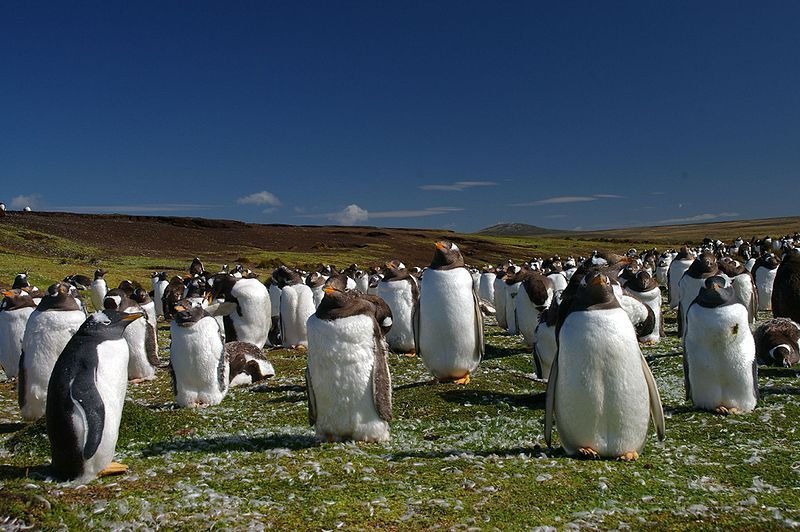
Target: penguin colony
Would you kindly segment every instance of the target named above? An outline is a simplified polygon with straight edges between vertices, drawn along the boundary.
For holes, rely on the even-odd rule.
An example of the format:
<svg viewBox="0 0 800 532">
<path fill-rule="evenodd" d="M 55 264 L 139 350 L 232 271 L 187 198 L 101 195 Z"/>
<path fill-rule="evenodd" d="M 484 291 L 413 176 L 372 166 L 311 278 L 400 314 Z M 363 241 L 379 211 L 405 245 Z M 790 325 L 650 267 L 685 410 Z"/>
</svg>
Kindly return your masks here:
<svg viewBox="0 0 800 532">
<path fill-rule="evenodd" d="M 90 278 L 76 273 L 42 291 L 28 282 L 27 272 L 19 274 L 0 302 L 0 362 L 8 379 L 16 379 L 21 415 L 26 421 L 46 417 L 54 477 L 82 481 L 127 470 L 113 460 L 127 385 L 150 381 L 159 370 L 170 371 L 177 406 L 193 408 L 221 404 L 231 386 L 251 384 L 276 375 L 263 349 L 281 346 L 307 352 L 306 381 L 309 419 L 321 441 L 384 441 L 390 438 L 392 391 L 388 352 L 417 356 L 436 381 L 467 384 L 484 356 L 483 319 L 491 315 L 509 335 L 520 334 L 531 349 L 533 371 L 547 386 L 544 439 L 551 445 L 554 428 L 566 453 L 575 457 L 635 460 L 643 450 L 651 419 L 659 439 L 666 434 L 660 395 L 639 345 L 658 343 L 663 336 L 662 296 L 679 314 L 686 396 L 696 408 L 726 415 L 754 410 L 758 401 L 757 364 L 788 367 L 800 361 L 800 235 L 780 239 L 738 240 L 731 245 L 709 239 L 695 247 L 621 255 L 593 252 L 590 257 L 537 259 L 518 265 L 510 261 L 480 270 L 468 267 L 456 242 L 436 241 L 428 268 L 408 268 L 398 258 L 366 271 L 354 264 L 340 272 L 330 264 L 310 273 L 281 266 L 264 282 L 240 265 L 211 273 L 197 257 L 183 276 L 154 271 L 149 291 L 129 280 L 110 290 L 101 268 Z M 159 361 L 156 336 L 158 319 L 168 321 L 171 339 L 168 363 Z M 774 318 L 751 330 L 757 309 L 773 311 Z M 82 292 L 87 289 L 95 312 L 88 315 Z"/>
</svg>

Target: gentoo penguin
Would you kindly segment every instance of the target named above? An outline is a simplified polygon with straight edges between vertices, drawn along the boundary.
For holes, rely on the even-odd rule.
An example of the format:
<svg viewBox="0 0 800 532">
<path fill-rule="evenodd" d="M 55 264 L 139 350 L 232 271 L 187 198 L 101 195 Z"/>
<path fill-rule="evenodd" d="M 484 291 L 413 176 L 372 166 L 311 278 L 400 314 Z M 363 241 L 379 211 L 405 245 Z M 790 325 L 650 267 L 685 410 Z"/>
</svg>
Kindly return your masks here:
<svg viewBox="0 0 800 532">
<path fill-rule="evenodd" d="M 505 313 L 506 319 L 506 329 L 509 334 L 514 335 L 519 334 L 519 325 L 516 308 L 516 298 L 520 290 L 522 270 L 516 266 L 511 266 L 506 270 L 506 274 L 503 280 L 505 287 L 505 303 L 506 309 Z"/>
<path fill-rule="evenodd" d="M 493 284 L 493 302 L 496 312 L 495 317 L 498 326 L 502 329 L 507 329 L 508 325 L 506 313 L 506 286 L 504 279 L 507 274 L 507 269 L 499 267 L 496 270 L 496 275 Z"/>
<path fill-rule="evenodd" d="M 422 277 L 420 295 L 413 317 L 416 352 L 422 359 L 429 371 L 440 381 L 453 381 L 459 384 L 467 384 L 473 371 L 477 368 L 484 354 L 483 322 L 478 299 L 472 288 L 472 278 L 464 266 L 464 261 L 457 244 L 447 241 L 435 242 L 436 250 L 431 264 Z"/>
<path fill-rule="evenodd" d="M 188 268 L 189 275 L 193 277 L 197 276 L 201 276 L 205 271 L 203 264 L 199 258 L 195 257 L 190 265 L 189 270 Z"/>
<path fill-rule="evenodd" d="M 736 301 L 729 279 L 724 276 L 712 276 L 706 280 L 698 295 L 688 308 L 685 334 L 683 340 L 684 360 L 684 376 L 687 399 L 691 399 L 696 408 L 713 411 L 722 414 L 752 411 L 758 399 L 757 367 L 755 357 L 755 343 L 749 328 L 746 308 Z"/>
<path fill-rule="evenodd" d="M 103 300 L 108 290 L 106 282 L 104 278 L 106 271 L 102 269 L 97 269 L 94 274 L 94 279 L 90 286 L 90 294 L 92 303 L 95 310 L 103 309 Z"/>
<path fill-rule="evenodd" d="M 534 370 L 538 378 L 548 380 L 552 364 L 555 359 L 558 347 L 555 334 L 559 309 L 559 297 L 556 295 L 548 308 L 543 311 L 540 316 L 540 320 L 536 327 L 534 337 L 533 354 Z"/>
<path fill-rule="evenodd" d="M 314 271 L 309 274 L 305 280 L 305 284 L 310 287 L 312 291 L 314 304 L 316 309 L 324 296 L 323 288 L 326 278 L 319 272 Z"/>
<path fill-rule="evenodd" d="M 391 378 L 380 325 L 376 318 L 376 308 L 372 303 L 354 293 L 345 291 L 330 279 L 325 288 L 325 296 L 315 313 L 308 320 L 308 354 L 306 376 L 308 399 L 309 423 L 315 426 L 317 438 L 327 441 L 355 440 L 372 442 L 388 440 L 392 409 L 392 393 Z"/>
<path fill-rule="evenodd" d="M 789 367 L 800 361 L 800 325 L 788 318 L 773 318 L 760 325 L 753 334 L 756 348 L 756 359 L 759 364 L 782 367 Z"/>
<path fill-rule="evenodd" d="M 678 285 L 682 277 L 695 260 L 695 254 L 686 246 L 682 246 L 680 250 L 670 263 L 667 276 L 667 284 L 669 299 L 669 308 L 673 309 L 677 308 L 679 304 L 680 294 Z"/>
<path fill-rule="evenodd" d="M 14 281 L 12 285 L 12 289 L 27 289 L 29 288 L 35 290 L 38 288 L 32 286 L 29 281 L 27 272 L 21 272 L 16 275 Z"/>
<path fill-rule="evenodd" d="M 30 421 L 38 419 L 45 414 L 48 384 L 54 366 L 58 357 L 72 336 L 85 320 L 86 316 L 74 294 L 74 287 L 66 283 L 56 283 L 49 287 L 46 294 L 28 319 L 23 339 L 18 378 L 18 400 L 23 419 Z"/>
<path fill-rule="evenodd" d="M 599 270 L 591 270 L 581 278 L 575 295 L 561 303 L 557 328 L 558 351 L 550 371 L 546 400 L 545 439 L 550 446 L 554 416 L 562 446 L 567 454 L 585 458 L 615 458 L 626 461 L 637 459 L 645 444 L 649 422 L 652 417 L 659 439 L 664 438 L 664 418 L 659 394 L 651 372 L 641 352 L 634 329 L 614 294 L 609 278 Z"/>
<path fill-rule="evenodd" d="M 555 291 L 552 279 L 534 271 L 523 271 L 521 286 L 516 297 L 515 307 L 519 330 L 528 346 L 533 347 L 535 340 L 535 330 L 539 323 L 541 313 L 552 304 Z"/>
<path fill-rule="evenodd" d="M 146 343 L 152 343 L 153 354 L 152 359 L 158 361 L 156 365 L 161 365 L 158 356 L 157 319 L 157 317 L 154 300 L 150 296 L 143 288 L 136 288 L 130 297 L 136 302 L 145 314 L 146 321 L 151 330 L 147 337 Z"/>
<path fill-rule="evenodd" d="M 28 319 L 35 309 L 36 305 L 30 295 L 22 289 L 16 289 L 2 292 L 3 299 L 0 303 L 0 363 L 8 379 L 13 379 L 17 377 L 24 333 Z"/>
<path fill-rule="evenodd" d="M 135 313 L 129 314 L 106 310 L 91 314 L 67 344 L 56 362 L 49 384 L 46 411 L 47 432 L 51 447 L 52 469 L 56 477 L 62 480 L 80 479 L 86 481 L 99 475 L 123 473 L 128 467 L 112 462 L 117 440 L 127 385 L 126 373 L 128 352 L 127 342 L 122 338 L 125 327 L 143 315 Z"/>
<path fill-rule="evenodd" d="M 73 274 L 64 278 L 63 282 L 70 284 L 79 290 L 86 290 L 91 286 L 92 280 L 88 277 L 84 275 L 80 274 Z"/>
<path fill-rule="evenodd" d="M 494 268 L 486 267 L 480 277 L 478 294 L 480 299 L 485 302 L 494 305 L 494 283 L 496 278 L 496 274 Z"/>
<path fill-rule="evenodd" d="M 268 336 L 268 340 L 271 345 L 276 346 L 282 345 L 282 340 L 280 330 L 280 311 L 281 289 L 272 277 L 271 275 L 264 283 L 268 290 L 270 298 L 271 310 L 271 322 L 270 331 Z"/>
<path fill-rule="evenodd" d="M 271 377 L 275 376 L 275 371 L 273 366 L 264 356 L 262 348 L 250 343 L 238 341 L 226 342 L 224 347 L 228 357 L 230 366 L 229 385 L 231 387 L 245 385 L 264 380 Z"/>
<path fill-rule="evenodd" d="M 758 310 L 772 310 L 772 299 L 773 287 L 780 261 L 776 255 L 772 253 L 767 253 L 760 256 L 756 262 L 751 272 L 755 282 L 758 294 Z"/>
<path fill-rule="evenodd" d="M 230 364 L 221 333 L 215 315 L 228 313 L 235 310 L 235 303 L 216 303 L 205 308 L 189 300 L 182 300 L 174 309 L 174 317 L 170 325 L 171 336 L 170 367 L 176 401 L 179 407 L 197 408 L 219 404 L 228 392 L 230 377 Z"/>
<path fill-rule="evenodd" d="M 792 250 L 785 254 L 781 263 L 777 270 L 773 284 L 772 299 L 772 309 L 774 317 L 786 317 L 798 322 L 800 319 L 800 252 L 797 250 Z"/>
<path fill-rule="evenodd" d="M 283 346 L 290 348 L 307 348 L 307 336 L 306 323 L 308 319 L 315 311 L 312 292 L 310 288 L 301 282 L 299 274 L 282 265 L 273 272 L 273 279 L 281 289 L 280 312 L 280 327 Z"/>
<path fill-rule="evenodd" d="M 246 278 L 239 278 L 226 274 L 218 274 L 210 278 L 214 281 L 207 298 L 208 302 L 219 299 L 236 304 L 236 310 L 223 317 L 223 324 L 226 341 L 240 341 L 250 343 L 262 348 L 267 344 L 271 320 L 271 304 L 268 290 L 258 279 Z"/>
<path fill-rule="evenodd" d="M 647 344 L 655 344 L 659 342 L 660 338 L 664 336 L 664 324 L 661 309 L 662 300 L 661 291 L 657 281 L 646 271 L 642 270 L 635 274 L 624 286 L 624 292 L 650 308 L 653 313 L 654 326 L 651 332 L 642 336 L 637 335 L 640 342 Z"/>
<path fill-rule="evenodd" d="M 723 257 L 717 261 L 720 272 L 728 276 L 731 280 L 736 301 L 742 304 L 748 311 L 748 320 L 751 326 L 755 322 L 758 305 L 758 293 L 752 275 L 741 263 L 730 257 Z"/>
<path fill-rule="evenodd" d="M 672 261 L 672 254 L 668 252 L 664 252 L 659 257 L 656 263 L 655 273 L 655 277 L 660 286 L 668 287 L 668 271 Z"/>
<path fill-rule="evenodd" d="M 183 278 L 178 276 L 173 276 L 164 289 L 162 297 L 162 306 L 163 316 L 165 320 L 171 320 L 173 309 L 184 296 L 185 287 Z"/>
<path fill-rule="evenodd" d="M 156 317 L 164 317 L 164 312 L 163 299 L 164 293 L 169 283 L 165 272 L 154 272 L 151 276 L 151 281 L 153 290 L 153 294 L 152 298 L 155 305 Z"/>
<path fill-rule="evenodd" d="M 705 280 L 718 274 L 718 268 L 716 258 L 711 252 L 703 252 L 694 260 L 681 278 L 678 284 L 679 298 L 678 323 L 678 331 L 679 335 L 683 336 L 686 319 L 686 312 L 689 306 L 697 296 L 700 290 L 704 285 Z"/>
<path fill-rule="evenodd" d="M 136 383 L 155 379 L 157 367 L 160 363 L 157 353 L 157 344 L 155 330 L 149 323 L 147 314 L 136 301 L 129 297 L 124 289 L 118 288 L 109 291 L 103 300 L 104 309 L 133 314 L 139 314 L 140 318 L 133 323 L 126 326 L 123 337 L 128 344 L 129 351 L 127 375 L 129 380 Z"/>
<path fill-rule="evenodd" d="M 390 349 L 397 353 L 414 353 L 415 348 L 412 318 L 413 310 L 419 298 L 419 290 L 416 280 L 401 261 L 395 259 L 385 264 L 384 276 L 378 285 L 377 296 L 384 300 L 391 310 L 392 318 L 392 327 L 386 335 L 386 340 Z"/>
</svg>

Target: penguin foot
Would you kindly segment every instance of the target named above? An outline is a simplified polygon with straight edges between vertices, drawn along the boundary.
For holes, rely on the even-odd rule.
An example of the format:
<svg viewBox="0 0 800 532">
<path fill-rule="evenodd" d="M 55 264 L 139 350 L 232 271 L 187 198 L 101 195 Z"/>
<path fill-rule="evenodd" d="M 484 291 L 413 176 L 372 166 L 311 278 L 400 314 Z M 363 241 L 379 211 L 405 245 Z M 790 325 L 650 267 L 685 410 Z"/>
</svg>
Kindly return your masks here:
<svg viewBox="0 0 800 532">
<path fill-rule="evenodd" d="M 119 475 L 127 472 L 129 468 L 127 465 L 121 464 L 116 462 L 112 462 L 111 464 L 102 470 L 97 474 L 98 477 L 102 477 L 115 475 Z"/>
<path fill-rule="evenodd" d="M 593 449 L 588 447 L 584 447 L 586 448 L 581 448 L 577 449 L 576 453 L 576 457 L 580 459 L 591 460 L 596 460 L 600 458 L 599 453 Z"/>
<path fill-rule="evenodd" d="M 131 379 L 129 380 L 129 384 L 136 385 L 153 380 L 154 380 L 155 377 L 151 378 L 143 378 Z"/>
<path fill-rule="evenodd" d="M 623 454 L 617 457 L 618 462 L 619 461 L 628 462 L 636 461 L 639 457 L 639 453 L 635 451 L 631 451 Z"/>
<path fill-rule="evenodd" d="M 416 352 L 414 351 L 409 351 L 411 352 L 404 353 L 404 356 L 409 358 L 413 358 L 416 357 Z"/>
<path fill-rule="evenodd" d="M 470 381 L 470 375 L 468 372 L 466 375 L 460 378 L 456 379 L 452 381 L 454 384 L 465 385 L 469 383 Z"/>
<path fill-rule="evenodd" d="M 303 351 L 303 352 L 307 351 L 307 346 L 306 346 L 303 344 L 298 344 L 296 345 L 290 346 L 290 349 L 294 349 L 299 351 Z"/>
<path fill-rule="evenodd" d="M 714 408 L 714 413 L 721 415 L 734 415 L 739 413 L 740 412 L 738 408 L 732 407 L 731 407 L 720 406 L 715 409 Z"/>
</svg>

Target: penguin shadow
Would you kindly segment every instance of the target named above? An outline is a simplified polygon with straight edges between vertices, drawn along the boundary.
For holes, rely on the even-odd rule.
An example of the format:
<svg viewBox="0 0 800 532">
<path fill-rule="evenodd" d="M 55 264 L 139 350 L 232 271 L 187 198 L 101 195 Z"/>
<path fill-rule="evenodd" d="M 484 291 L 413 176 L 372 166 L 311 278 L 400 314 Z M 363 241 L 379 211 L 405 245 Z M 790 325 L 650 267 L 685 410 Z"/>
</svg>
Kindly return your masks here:
<svg viewBox="0 0 800 532">
<path fill-rule="evenodd" d="M 758 371 L 758 376 L 761 377 L 784 378 L 795 378 L 800 376 L 800 369 L 794 368 L 789 368 L 766 366 L 759 366 Z"/>
<path fill-rule="evenodd" d="M 762 399 L 768 396 L 779 395 L 800 395 L 800 387 L 788 386 L 770 386 L 768 387 L 759 387 L 759 394 Z"/>
<path fill-rule="evenodd" d="M 505 403 L 512 406 L 533 409 L 545 409 L 546 392 L 542 392 L 534 394 L 527 393 L 515 394 L 501 392 L 480 390 L 456 389 L 441 392 L 439 397 L 448 402 L 461 404 L 482 405 L 495 405 L 499 403 Z"/>
<path fill-rule="evenodd" d="M 255 387 L 250 391 L 253 393 L 271 393 L 275 392 L 282 393 L 281 396 L 265 400 L 266 403 L 298 403 L 307 401 L 307 391 L 305 386 L 297 385 L 284 385 L 271 387 L 267 384 Z"/>
<path fill-rule="evenodd" d="M 220 437 L 178 440 L 153 443 L 141 451 L 143 457 L 150 457 L 162 455 L 171 452 L 200 452 L 215 453 L 234 451 L 244 451 L 255 452 L 281 448 L 293 450 L 300 450 L 319 446 L 320 442 L 314 436 L 285 434 L 274 434 L 270 435 L 249 437 L 236 435 Z"/>
<path fill-rule="evenodd" d="M 461 449 L 449 449 L 438 451 L 406 451 L 390 454 L 389 461 L 399 461 L 408 458 L 419 458 L 442 459 L 454 456 L 459 456 L 465 453 L 477 456 L 485 457 L 492 456 L 504 457 L 509 456 L 517 456 L 521 454 L 530 454 L 534 453 L 538 455 L 543 454 L 551 458 L 565 457 L 567 456 L 562 447 L 548 448 L 536 444 L 530 447 L 493 448 L 476 451 Z"/>
<path fill-rule="evenodd" d="M 45 480 L 50 476 L 51 470 L 49 464 L 44 464 L 33 466 L 15 466 L 2 464 L 4 465 L 0 465 L 0 480 L 25 479 L 32 478 L 30 479 Z"/>
<path fill-rule="evenodd" d="M 7 434 L 16 432 L 22 429 L 28 425 L 28 423 L 19 422 L 17 423 L 0 423 L 0 434 Z"/>
<path fill-rule="evenodd" d="M 528 354 L 528 352 L 515 347 L 505 347 L 488 344 L 485 347 L 485 352 L 482 360 L 489 360 L 503 358 L 523 354 Z"/>
<path fill-rule="evenodd" d="M 702 411 L 689 404 L 673 405 L 663 404 L 662 407 L 665 415 L 677 415 L 694 413 Z"/>
</svg>

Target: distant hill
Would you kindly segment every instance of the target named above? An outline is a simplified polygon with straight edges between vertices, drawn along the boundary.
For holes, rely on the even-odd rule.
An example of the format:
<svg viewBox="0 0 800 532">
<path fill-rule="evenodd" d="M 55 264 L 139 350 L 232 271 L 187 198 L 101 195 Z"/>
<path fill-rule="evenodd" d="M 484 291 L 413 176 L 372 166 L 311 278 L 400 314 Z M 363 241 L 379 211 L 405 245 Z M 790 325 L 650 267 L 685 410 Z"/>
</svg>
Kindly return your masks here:
<svg viewBox="0 0 800 532">
<path fill-rule="evenodd" d="M 566 232 L 567 231 L 549 229 L 522 223 L 505 223 L 494 225 L 477 231 L 476 234 L 495 236 L 533 236 L 552 235 Z"/>
</svg>

